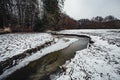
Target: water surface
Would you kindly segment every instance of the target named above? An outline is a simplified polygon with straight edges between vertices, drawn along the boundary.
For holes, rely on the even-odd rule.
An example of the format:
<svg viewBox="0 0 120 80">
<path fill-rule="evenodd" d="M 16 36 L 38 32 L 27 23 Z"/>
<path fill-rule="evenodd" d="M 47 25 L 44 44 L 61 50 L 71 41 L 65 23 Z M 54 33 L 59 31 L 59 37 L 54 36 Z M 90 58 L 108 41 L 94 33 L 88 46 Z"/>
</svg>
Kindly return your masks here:
<svg viewBox="0 0 120 80">
<path fill-rule="evenodd" d="M 66 48 L 62 50 L 56 51 L 46 55 L 41 58 L 30 63 L 28 63 L 30 64 L 18 70 L 6 78 L 5 80 L 49 80 L 49 75 L 53 73 L 54 72 L 59 69 L 59 66 L 64 64 L 67 61 L 65 60 L 69 60 L 74 57 L 76 51 L 81 50 L 85 48 L 87 48 L 87 44 L 89 43 L 89 38 L 85 38 L 84 36 L 84 38 L 80 37 L 79 40 L 73 43 L 69 46 Z"/>
</svg>

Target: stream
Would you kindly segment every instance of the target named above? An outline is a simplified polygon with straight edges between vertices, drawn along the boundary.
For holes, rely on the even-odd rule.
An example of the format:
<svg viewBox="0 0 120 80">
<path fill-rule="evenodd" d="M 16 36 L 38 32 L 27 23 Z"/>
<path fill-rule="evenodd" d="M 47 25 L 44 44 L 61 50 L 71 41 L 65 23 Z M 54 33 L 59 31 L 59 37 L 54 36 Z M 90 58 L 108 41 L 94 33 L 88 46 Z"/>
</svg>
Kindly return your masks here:
<svg viewBox="0 0 120 80">
<path fill-rule="evenodd" d="M 53 52 L 44 56 L 41 58 L 31 62 L 26 66 L 16 71 L 12 74 L 10 75 L 5 79 L 2 80 L 50 80 L 49 78 L 50 74 L 55 73 L 58 69 L 59 71 L 59 66 L 63 65 L 63 63 L 64 65 L 66 61 L 69 60 L 75 56 L 75 52 L 83 49 L 87 48 L 87 46 L 90 40 L 88 37 L 82 37 L 70 36 L 66 36 L 64 37 L 69 37 L 78 38 L 79 40 L 73 43 L 69 46 L 68 47 L 58 51 Z"/>
</svg>

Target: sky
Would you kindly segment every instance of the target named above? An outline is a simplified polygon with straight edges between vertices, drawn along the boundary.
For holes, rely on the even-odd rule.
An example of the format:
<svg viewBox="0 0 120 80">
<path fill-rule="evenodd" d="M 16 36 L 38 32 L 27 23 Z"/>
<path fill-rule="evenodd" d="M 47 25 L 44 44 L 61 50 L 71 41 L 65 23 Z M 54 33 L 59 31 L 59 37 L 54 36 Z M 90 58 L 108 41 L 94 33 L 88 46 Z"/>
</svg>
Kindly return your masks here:
<svg viewBox="0 0 120 80">
<path fill-rule="evenodd" d="M 64 12 L 70 16 L 71 17 L 77 20 L 84 18 L 92 19 L 91 18 L 93 17 L 100 16 L 104 17 L 110 15 L 116 16 L 115 17 L 120 19 L 120 0 L 65 0 L 64 11 Z"/>
</svg>

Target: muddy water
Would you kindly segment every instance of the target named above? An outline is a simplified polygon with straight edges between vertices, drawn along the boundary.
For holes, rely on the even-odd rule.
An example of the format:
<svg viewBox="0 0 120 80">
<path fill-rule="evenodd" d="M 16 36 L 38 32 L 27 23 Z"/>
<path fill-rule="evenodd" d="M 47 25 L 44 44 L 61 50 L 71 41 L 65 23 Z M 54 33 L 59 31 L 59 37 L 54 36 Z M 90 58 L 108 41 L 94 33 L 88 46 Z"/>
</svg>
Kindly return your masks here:
<svg viewBox="0 0 120 80">
<path fill-rule="evenodd" d="M 79 38 L 79 40 L 73 43 L 68 47 L 62 50 L 57 51 L 44 56 L 44 57 L 41 58 L 32 62 L 28 65 L 23 68 L 20 69 L 15 72 L 5 79 L 6 80 L 49 80 L 48 76 L 52 73 L 56 71 L 57 69 L 58 71 L 59 66 L 64 64 L 67 61 L 65 60 L 69 60 L 74 57 L 76 51 L 81 50 L 87 47 L 87 45 L 89 42 L 89 38 Z"/>
</svg>

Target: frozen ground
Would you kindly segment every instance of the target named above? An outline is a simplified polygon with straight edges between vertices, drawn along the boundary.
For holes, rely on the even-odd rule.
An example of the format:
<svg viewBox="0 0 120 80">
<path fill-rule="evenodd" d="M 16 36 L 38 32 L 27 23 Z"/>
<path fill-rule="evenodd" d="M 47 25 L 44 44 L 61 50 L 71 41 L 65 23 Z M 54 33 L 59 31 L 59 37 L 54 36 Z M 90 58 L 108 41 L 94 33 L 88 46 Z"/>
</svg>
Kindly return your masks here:
<svg viewBox="0 0 120 80">
<path fill-rule="evenodd" d="M 67 69 L 65 73 L 51 75 L 51 79 L 54 80 L 120 80 L 120 30 L 118 29 L 116 30 L 67 30 L 61 31 L 58 33 L 65 34 L 77 34 L 79 35 L 84 34 L 90 36 L 95 43 L 94 44 L 90 44 L 90 47 L 81 51 L 77 51 L 76 54 L 75 58 L 71 59 L 71 62 L 67 61 L 65 65 Z M 33 48 L 40 45 L 45 43 L 47 41 L 55 40 L 56 43 L 45 48 L 23 59 L 16 65 L 4 71 L 0 76 L 0 80 L 9 75 L 18 69 L 25 66 L 31 62 L 51 52 L 59 50 L 64 48 L 68 46 L 73 42 L 77 40 L 78 39 L 70 38 L 66 38 L 56 39 L 58 38 L 53 39 L 54 37 L 49 34 L 43 33 L 37 33 L 33 34 L 10 34 L 0 35 L 0 61 L 3 61 L 12 56 L 20 54 L 24 51 L 28 49 Z"/>
<path fill-rule="evenodd" d="M 36 48 L 34 47 L 39 46 L 43 44 L 48 41 L 52 41 L 53 40 L 53 36 L 50 35 L 45 33 L 32 33 L 20 34 L 14 33 L 16 34 L 8 34 L 0 35 L 0 61 L 3 61 L 9 58 L 11 58 L 11 57 L 22 53 L 26 50 L 32 48 Z"/>
<path fill-rule="evenodd" d="M 15 71 L 27 65 L 32 61 L 37 60 L 39 58 L 40 58 L 45 55 L 52 52 L 57 51 L 59 50 L 67 47 L 72 43 L 78 40 L 79 39 L 71 38 L 64 38 L 64 37 L 59 39 L 54 37 L 55 44 L 49 46 L 42 49 L 43 50 L 38 51 L 35 53 L 19 61 L 18 64 L 10 68 L 5 70 L 0 76 L 0 80 L 3 79 L 14 72 Z M 17 37 L 16 34 L 12 34 L 8 34 L 7 36 L 12 35 L 13 38 L 14 36 L 15 35 L 16 38 L 15 38 L 12 40 L 16 39 L 15 40 L 18 39 L 16 40 L 20 39 L 22 41 L 16 41 L 16 45 L 18 43 L 23 44 L 19 42 L 23 42 L 24 44 L 22 45 L 21 46 L 21 47 L 25 45 L 26 46 L 25 44 L 29 44 L 30 45 L 34 47 L 34 46 L 42 44 L 46 41 L 53 40 L 53 37 L 51 35 L 47 34 L 17 34 Z M 7 40 L 6 43 L 7 41 L 10 42 L 8 43 L 13 42 L 14 45 L 14 41 L 11 40 L 12 38 L 11 37 L 7 39 L 8 38 L 4 35 L 3 37 L 5 37 L 5 40 Z M 8 56 L 10 53 L 4 53 L 6 54 L 5 56 L 7 55 L 7 57 L 11 57 L 12 55 L 11 56 Z M 6 44 L 4 43 L 6 46 L 10 44 L 7 44 Z M 19 47 L 22 51 L 24 50 Z M 35 43 L 36 43 L 36 45 L 32 45 Z M 13 54 L 13 55 L 17 55 L 18 54 Z M 4 38 L 0 37 L 3 39 L 4 41 Z M 21 38 L 22 36 L 22 40 Z M 2 46 L 4 46 L 3 44 Z M 1 57 L 2 59 L 2 56 Z"/>
<path fill-rule="evenodd" d="M 85 34 L 91 37 L 92 39 L 95 43 L 90 45 L 88 48 L 81 51 L 77 51 L 76 54 L 75 58 L 71 59 L 71 62 L 67 61 L 65 65 L 67 69 L 66 68 L 66 72 L 59 74 L 54 74 L 50 76 L 52 80 L 120 80 L 120 29 L 116 29 L 118 30 L 64 30 L 58 33 L 65 34 L 79 34 L 77 35 Z"/>
</svg>

